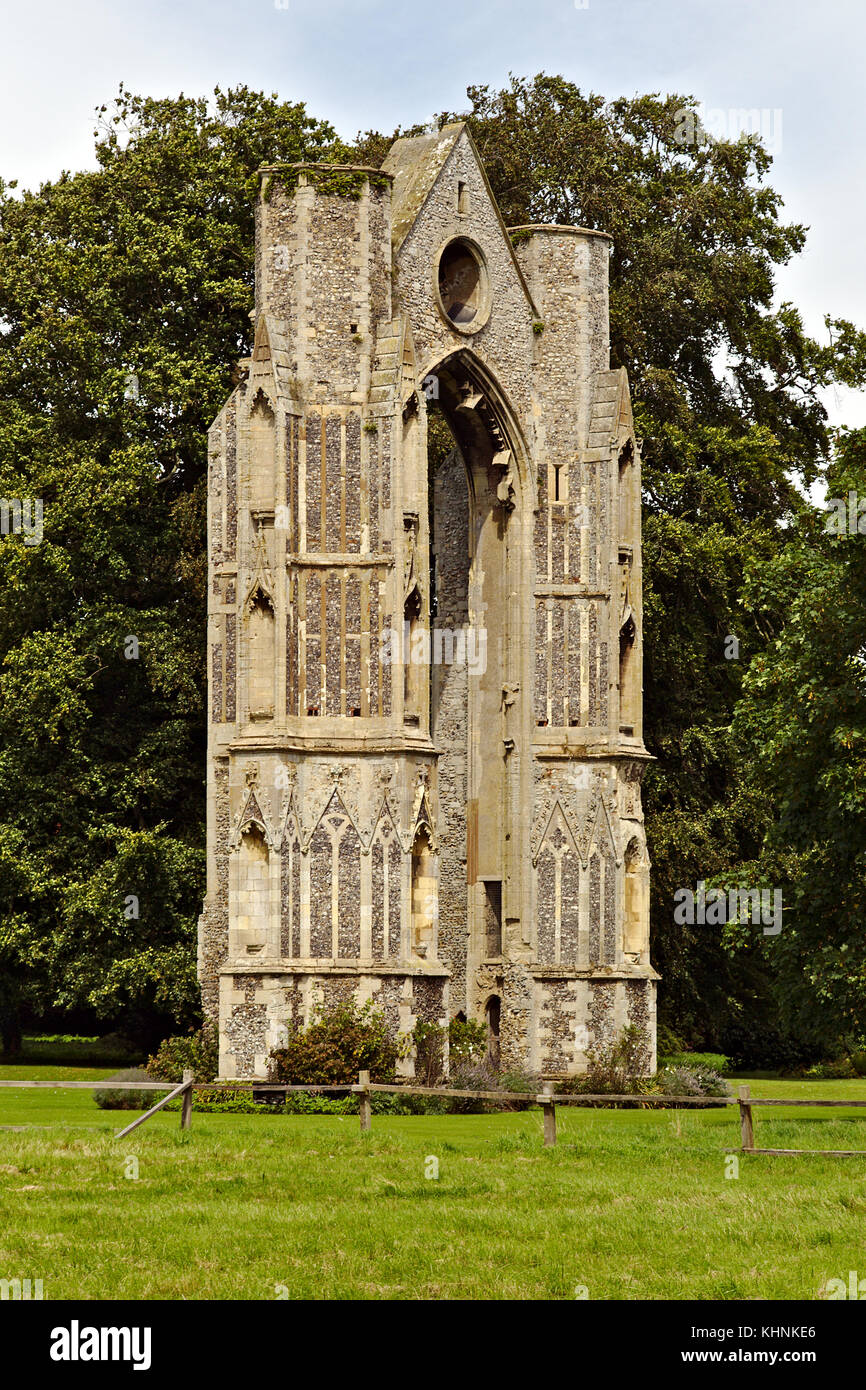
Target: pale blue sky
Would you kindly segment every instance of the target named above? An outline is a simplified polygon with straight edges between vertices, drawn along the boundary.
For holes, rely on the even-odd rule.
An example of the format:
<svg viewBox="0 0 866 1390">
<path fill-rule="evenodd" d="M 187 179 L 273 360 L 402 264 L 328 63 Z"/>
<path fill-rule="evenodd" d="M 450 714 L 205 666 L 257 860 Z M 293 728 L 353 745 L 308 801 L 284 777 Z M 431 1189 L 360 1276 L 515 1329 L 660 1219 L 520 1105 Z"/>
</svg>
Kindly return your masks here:
<svg viewBox="0 0 866 1390">
<path fill-rule="evenodd" d="M 312 114 L 330 119 L 346 137 L 370 126 L 385 130 L 427 119 L 437 110 L 460 108 L 468 84 L 502 85 L 509 73 L 557 72 L 608 97 L 651 91 L 692 93 L 711 110 L 781 110 L 781 137 L 771 180 L 785 197 L 787 217 L 810 224 L 808 251 L 780 277 L 781 294 L 800 305 L 814 334 L 820 332 L 824 310 L 866 324 L 866 282 L 862 271 L 866 176 L 862 90 L 866 25 L 865 0 L 591 0 L 585 10 L 570 0 L 439 0 L 438 5 L 405 4 L 395 0 L 289 0 L 285 10 L 272 0 L 137 0 L 42 0 L 34 5 L 0 0 L 4 44 L 0 64 L 0 175 L 31 185 L 69 168 L 92 166 L 93 107 L 111 99 L 121 79 L 135 92 L 199 94 L 241 82 L 307 103 Z M 835 421 L 866 425 L 865 397 L 845 392 L 827 402 Z"/>
</svg>

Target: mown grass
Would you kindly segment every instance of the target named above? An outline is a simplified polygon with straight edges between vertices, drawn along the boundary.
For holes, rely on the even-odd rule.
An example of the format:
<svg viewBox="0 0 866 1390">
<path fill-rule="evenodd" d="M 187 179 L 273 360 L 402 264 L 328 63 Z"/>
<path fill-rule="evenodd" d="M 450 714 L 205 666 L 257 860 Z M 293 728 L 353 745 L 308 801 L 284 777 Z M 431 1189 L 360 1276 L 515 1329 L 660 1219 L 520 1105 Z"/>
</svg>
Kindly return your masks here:
<svg viewBox="0 0 866 1390">
<path fill-rule="evenodd" d="M 374 1117 L 371 1135 L 360 1136 L 357 1117 L 196 1115 L 190 1132 L 181 1134 L 177 1115 L 159 1115 L 119 1144 L 112 1135 L 134 1116 L 97 1109 L 89 1092 L 1 1090 L 0 1125 L 28 1127 L 0 1129 L 0 1277 L 43 1278 L 45 1298 L 273 1299 L 280 1296 L 321 1299 L 572 1299 L 581 1285 L 592 1299 L 815 1299 L 828 1279 L 866 1272 L 861 1235 L 866 1204 L 866 1159 L 740 1157 L 738 1179 L 724 1176 L 739 1142 L 738 1112 L 559 1110 L 557 1148 L 543 1150 L 540 1112 L 488 1116 Z M 756 1111 L 757 1143 L 781 1147 L 866 1148 L 866 1111 L 776 1111 Z M 815 1095 L 866 1099 L 866 1082 L 760 1082 L 752 1087 L 759 1096 Z M 431 1156 L 439 1161 L 438 1180 L 428 1176 Z"/>
</svg>

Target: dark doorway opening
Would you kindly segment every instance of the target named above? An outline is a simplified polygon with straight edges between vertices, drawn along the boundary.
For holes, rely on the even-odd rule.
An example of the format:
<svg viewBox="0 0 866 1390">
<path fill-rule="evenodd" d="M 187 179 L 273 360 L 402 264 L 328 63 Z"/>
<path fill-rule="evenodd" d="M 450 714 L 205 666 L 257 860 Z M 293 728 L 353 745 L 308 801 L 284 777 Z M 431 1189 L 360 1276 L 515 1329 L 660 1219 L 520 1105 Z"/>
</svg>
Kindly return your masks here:
<svg viewBox="0 0 866 1390">
<path fill-rule="evenodd" d="M 498 1069 L 500 1058 L 500 1029 L 501 1001 L 499 997 L 494 995 L 488 999 L 485 1010 L 486 1014 L 488 1035 L 488 1057 L 491 1064 Z"/>
</svg>

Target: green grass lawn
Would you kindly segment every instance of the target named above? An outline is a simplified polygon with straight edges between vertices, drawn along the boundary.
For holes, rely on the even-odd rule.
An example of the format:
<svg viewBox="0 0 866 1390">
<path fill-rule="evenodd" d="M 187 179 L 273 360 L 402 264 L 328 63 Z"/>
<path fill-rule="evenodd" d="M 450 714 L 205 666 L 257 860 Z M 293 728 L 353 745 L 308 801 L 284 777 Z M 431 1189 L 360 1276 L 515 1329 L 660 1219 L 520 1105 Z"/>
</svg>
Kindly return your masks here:
<svg viewBox="0 0 866 1390">
<path fill-rule="evenodd" d="M 585 1285 L 590 1299 L 815 1299 L 828 1278 L 865 1277 L 866 1159 L 739 1157 L 739 1178 L 726 1178 L 726 1158 L 739 1144 L 738 1112 L 559 1110 L 557 1148 L 543 1150 L 540 1111 L 490 1116 L 374 1117 L 371 1135 L 361 1137 L 357 1117 L 195 1115 L 191 1131 L 181 1135 L 178 1114 L 160 1114 L 119 1144 L 111 1136 L 135 1115 L 98 1110 L 90 1092 L 1 1090 L 0 1113 L 0 1127 L 0 1278 L 42 1278 L 45 1298 L 254 1299 L 292 1298 L 403 1299 L 570 1299 Z M 778 1147 L 866 1148 L 866 1110 L 771 1111 L 755 1111 L 757 1144 Z M 760 1080 L 752 1084 L 755 1095 L 866 1098 L 866 1081 L 802 1082 Z M 0 1067 L 0 1077 L 60 1076 L 60 1068 Z M 106 1070 L 71 1068 L 77 1080 L 109 1074 Z M 428 1177 L 431 1155 L 439 1160 L 439 1180 Z"/>
</svg>

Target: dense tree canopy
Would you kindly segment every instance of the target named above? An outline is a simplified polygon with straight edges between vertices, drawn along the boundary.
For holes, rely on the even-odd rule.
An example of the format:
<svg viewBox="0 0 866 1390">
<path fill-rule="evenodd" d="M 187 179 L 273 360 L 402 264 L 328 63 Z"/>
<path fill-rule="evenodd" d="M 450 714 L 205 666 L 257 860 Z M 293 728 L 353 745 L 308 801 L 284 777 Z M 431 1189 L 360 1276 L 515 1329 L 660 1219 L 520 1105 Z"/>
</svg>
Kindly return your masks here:
<svg viewBox="0 0 866 1390">
<path fill-rule="evenodd" d="M 773 812 L 751 877 L 781 886 L 785 908 L 785 931 L 762 947 L 766 966 L 776 983 L 781 1017 L 789 1031 L 827 1050 L 841 1037 L 857 1041 L 865 1031 L 866 971 L 863 923 L 866 887 L 866 430 L 842 433 L 828 477 L 829 497 L 844 505 L 846 528 L 836 533 L 836 510 L 802 517 L 796 533 L 768 566 L 751 566 L 743 602 L 769 625 L 771 639 L 749 666 L 733 729 L 743 756 L 749 762 L 757 792 Z"/>
<path fill-rule="evenodd" d="M 775 304 L 774 271 L 804 246 L 805 229 L 782 221 L 780 198 L 766 182 L 771 161 L 757 138 L 681 141 L 688 97 L 651 95 L 608 102 L 557 76 L 469 89 L 467 118 L 508 224 L 553 220 L 611 232 L 611 361 L 628 367 L 643 446 L 646 742 L 657 759 L 646 778 L 656 960 L 663 974 L 662 1017 L 688 1039 L 748 1050 L 749 1032 L 815 1035 L 815 998 L 832 998 L 824 1034 L 853 1029 L 862 1006 L 865 951 L 855 941 L 863 868 L 857 847 L 860 737 L 857 539 L 826 542 L 801 490 L 826 468 L 832 450 L 819 391 L 834 380 L 859 385 L 866 373 L 866 341 L 850 322 L 829 322 L 826 344 L 810 339 L 794 306 Z M 370 131 L 349 148 L 300 106 L 240 88 L 206 100 L 120 97 L 99 113 L 95 172 L 67 174 L 31 193 L 0 183 L 0 497 L 43 497 L 45 540 L 29 547 L 21 536 L 0 539 L 0 1015 L 10 1036 L 22 1009 L 75 1008 L 150 1029 L 195 1015 L 194 925 L 203 889 L 205 551 L 203 489 L 206 428 L 230 388 L 232 364 L 249 349 L 255 169 L 264 160 L 382 159 L 393 137 Z M 777 942 L 673 923 L 675 889 L 746 871 L 784 878 L 796 919 Z M 861 475 L 862 441 L 848 437 L 833 468 Z M 802 739 L 798 693 L 810 682 L 819 713 Z M 794 773 L 823 787 L 804 814 Z M 820 631 L 828 613 L 839 628 L 813 651 L 803 631 Z M 836 717 L 841 681 L 848 703 Z M 804 969 L 815 989 L 798 990 Z"/>
<path fill-rule="evenodd" d="M 148 100 L 125 93 L 99 116 L 96 171 L 70 175 L 21 196 L 0 184 L 0 497 L 44 499 L 44 540 L 36 546 L 12 535 L 0 541 L 0 868 L 0 1005 L 11 1040 L 18 1006 L 84 1008 L 137 1027 L 196 1012 L 194 928 L 203 893 L 205 514 L 206 429 L 231 387 L 231 367 L 247 348 L 253 292 L 253 192 L 256 168 L 267 159 L 314 159 L 338 147 L 333 130 L 293 105 L 240 88 L 205 100 Z"/>
<path fill-rule="evenodd" d="M 470 88 L 464 117 L 469 124 L 508 224 L 550 220 L 611 232 L 611 356 L 629 371 L 639 433 L 643 435 L 645 632 L 645 740 L 657 760 L 645 780 L 645 802 L 652 868 L 653 955 L 662 973 L 661 1018 L 688 1039 L 748 1054 L 753 1034 L 761 1048 L 792 1025 L 769 944 L 707 926 L 679 926 L 672 917 L 676 889 L 723 877 L 758 859 L 777 810 L 753 772 L 753 761 L 730 733 L 745 667 L 766 648 L 785 602 L 767 590 L 762 608 L 745 599 L 744 577 L 783 554 L 800 518 L 811 512 L 802 491 L 825 469 L 832 447 L 819 392 L 830 382 L 863 383 L 866 339 L 850 322 L 827 320 L 827 342 L 810 339 L 794 306 L 775 303 L 774 275 L 805 243 L 805 228 L 781 221 L 781 198 L 765 183 L 771 160 L 756 136 L 726 142 L 703 137 L 691 98 L 653 95 L 607 102 L 559 77 L 513 78 L 507 89 Z M 695 131 L 695 143 L 681 144 L 683 129 Z"/>
</svg>

